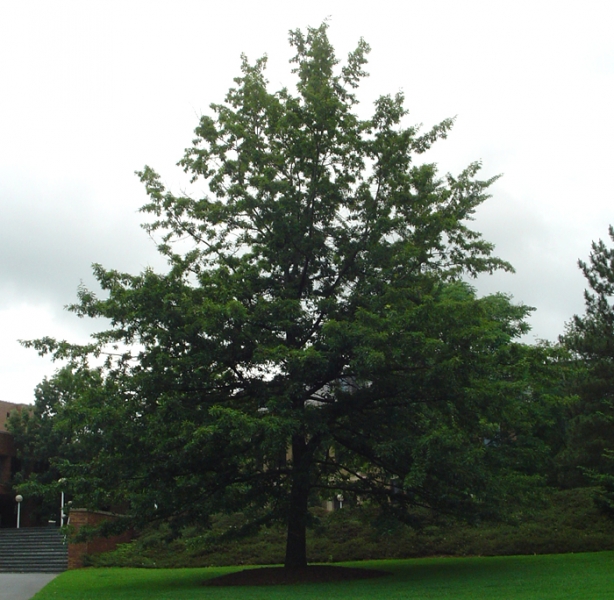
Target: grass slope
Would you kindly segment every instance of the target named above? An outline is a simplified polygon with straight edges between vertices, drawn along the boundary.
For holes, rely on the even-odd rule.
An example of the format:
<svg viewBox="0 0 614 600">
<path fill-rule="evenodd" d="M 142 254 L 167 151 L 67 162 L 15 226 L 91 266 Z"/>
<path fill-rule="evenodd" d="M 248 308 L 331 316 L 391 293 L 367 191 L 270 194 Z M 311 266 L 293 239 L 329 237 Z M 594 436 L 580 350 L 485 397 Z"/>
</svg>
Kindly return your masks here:
<svg viewBox="0 0 614 600">
<path fill-rule="evenodd" d="M 307 584 L 272 587 L 247 587 L 213 588 L 200 585 L 203 580 L 230 572 L 233 568 L 165 569 L 135 569 L 131 568 L 87 569 L 66 572 L 55 579 L 35 596 L 33 600 L 181 600 L 185 599 L 236 600 L 321 600 L 394 600 L 398 599 L 429 600 L 614 600 L 614 552 L 531 556 L 421 559 L 356 563 L 351 565 L 391 571 L 394 576 L 377 579 L 323 584 Z"/>
</svg>

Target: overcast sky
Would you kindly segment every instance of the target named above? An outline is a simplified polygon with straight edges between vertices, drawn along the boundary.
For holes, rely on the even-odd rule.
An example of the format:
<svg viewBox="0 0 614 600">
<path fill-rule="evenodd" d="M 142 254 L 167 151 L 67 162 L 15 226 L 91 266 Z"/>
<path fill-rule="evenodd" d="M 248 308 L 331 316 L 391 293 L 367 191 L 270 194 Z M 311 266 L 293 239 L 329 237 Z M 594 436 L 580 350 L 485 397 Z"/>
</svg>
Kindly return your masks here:
<svg viewBox="0 0 614 600">
<path fill-rule="evenodd" d="M 426 157 L 454 174 L 474 160 L 483 161 L 483 176 L 504 175 L 492 188 L 493 197 L 479 210 L 474 225 L 517 270 L 477 281 L 479 293 L 502 291 L 535 308 L 528 343 L 540 338 L 555 340 L 574 313 L 582 313 L 584 281 L 575 263 L 588 257 L 591 241 L 605 237 L 613 216 L 614 65 L 613 2 L 609 1 L 380 1 L 376 3 L 264 1 L 55 1 L 0 0 L 0 400 L 31 403 L 35 385 L 57 367 L 18 345 L 17 340 L 49 335 L 80 342 L 100 324 L 84 322 L 62 308 L 74 300 L 78 284 L 93 285 L 91 263 L 130 272 L 163 266 L 152 243 L 139 227 L 145 194 L 133 172 L 148 163 L 175 192 L 186 182 L 175 164 L 189 144 L 198 119 L 212 102 L 220 102 L 239 70 L 241 52 L 254 59 L 266 53 L 269 57 L 268 76 L 273 90 L 292 83 L 287 30 L 318 25 L 329 16 L 329 35 L 341 58 L 363 37 L 372 46 L 368 68 L 370 75 L 359 91 L 365 116 L 376 96 L 404 91 L 410 114 L 407 123 L 434 124 L 449 116 L 458 116 L 452 134 Z"/>
</svg>

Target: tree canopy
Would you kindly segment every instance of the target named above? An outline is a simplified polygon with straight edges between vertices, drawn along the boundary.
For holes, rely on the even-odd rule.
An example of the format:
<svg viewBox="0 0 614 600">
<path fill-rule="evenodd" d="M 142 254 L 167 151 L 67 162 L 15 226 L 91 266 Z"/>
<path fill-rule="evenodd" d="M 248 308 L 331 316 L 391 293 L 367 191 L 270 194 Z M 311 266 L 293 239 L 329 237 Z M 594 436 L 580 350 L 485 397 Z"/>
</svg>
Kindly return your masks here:
<svg viewBox="0 0 614 600">
<path fill-rule="evenodd" d="M 41 403 L 53 391 L 56 430 L 64 434 L 67 449 L 54 463 L 68 482 L 76 503 L 95 507 L 123 505 L 133 524 L 162 520 L 206 525 L 211 513 L 241 510 L 255 527 L 279 519 L 288 525 L 285 566 L 306 565 L 305 531 L 311 502 L 340 493 L 349 501 L 374 500 L 401 519 L 416 519 L 416 508 L 443 511 L 469 518 L 496 513 L 534 477 L 535 441 L 530 435 L 538 389 L 530 379 L 536 351 L 513 341 L 526 330 L 527 307 L 514 305 L 502 294 L 479 299 L 464 278 L 512 266 L 492 255 L 493 247 L 468 225 L 495 178 L 479 180 L 480 163 L 472 163 L 458 175 L 440 175 L 435 165 L 419 159 L 436 141 L 446 137 L 453 123 L 449 118 L 425 133 L 406 124 L 403 94 L 378 98 L 370 119 L 356 116 L 357 94 L 369 47 L 361 40 L 342 65 L 336 57 L 324 26 L 290 32 L 296 89 L 271 92 L 265 77 L 266 57 L 251 63 L 243 56 L 240 75 L 222 103 L 211 105 L 211 114 L 200 118 L 193 143 L 179 163 L 195 184 L 207 184 L 199 197 L 170 193 L 151 167 L 138 172 L 149 196 L 146 229 L 160 240 L 159 249 L 169 260 L 167 273 L 146 270 L 136 276 L 94 266 L 104 298 L 83 287 L 72 310 L 80 316 L 105 318 L 110 325 L 84 347 L 45 338 L 27 344 L 68 362 L 41 394 Z"/>
<path fill-rule="evenodd" d="M 581 316 L 576 315 L 569 324 L 562 340 L 582 366 L 576 379 L 577 402 L 573 405 L 569 421 L 567 447 L 562 457 L 564 463 L 576 469 L 576 483 L 582 471 L 590 480 L 604 486 L 606 491 L 603 500 L 614 510 L 614 401 L 614 250 L 601 240 L 592 244 L 589 262 L 578 261 L 589 287 L 585 292 L 585 314 Z M 609 227 L 609 236 L 614 243 L 614 228 Z"/>
</svg>

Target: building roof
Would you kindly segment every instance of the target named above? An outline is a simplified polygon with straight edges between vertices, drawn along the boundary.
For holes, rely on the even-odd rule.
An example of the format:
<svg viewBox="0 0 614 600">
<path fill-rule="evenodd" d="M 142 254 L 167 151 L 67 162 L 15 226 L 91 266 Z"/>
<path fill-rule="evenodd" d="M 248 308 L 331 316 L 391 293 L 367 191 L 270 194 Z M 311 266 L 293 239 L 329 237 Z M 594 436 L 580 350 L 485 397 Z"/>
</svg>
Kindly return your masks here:
<svg viewBox="0 0 614 600">
<path fill-rule="evenodd" d="M 15 410 L 21 412 L 25 408 L 31 410 L 31 405 L 13 403 L 1 400 L 0 401 L 0 432 L 7 431 L 6 427 L 6 423 L 11 412 Z"/>
</svg>

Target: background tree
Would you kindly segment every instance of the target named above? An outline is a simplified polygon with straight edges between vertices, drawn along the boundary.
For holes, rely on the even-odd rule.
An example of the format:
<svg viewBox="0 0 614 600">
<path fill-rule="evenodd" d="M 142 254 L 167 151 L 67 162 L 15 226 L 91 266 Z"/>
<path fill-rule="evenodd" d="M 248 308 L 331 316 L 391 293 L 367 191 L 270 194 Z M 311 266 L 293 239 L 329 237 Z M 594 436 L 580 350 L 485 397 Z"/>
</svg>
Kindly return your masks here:
<svg viewBox="0 0 614 600">
<path fill-rule="evenodd" d="M 612 460 L 614 429 L 614 251 L 600 240 L 592 244 L 589 262 L 579 261 L 579 265 L 589 285 L 589 289 L 585 291 L 585 315 L 579 316 L 575 315 L 561 340 L 574 354 L 579 363 L 576 380 L 577 402 L 573 405 L 568 431 L 567 447 L 561 457 L 562 462 L 573 471 L 568 479 L 574 484 L 585 484 L 592 481 L 604 485 L 608 492 L 602 498 L 614 510 L 614 464 Z M 610 225 L 609 232 L 610 237 L 614 242 L 614 229 Z M 588 476 L 588 480 L 581 475 Z"/>
<path fill-rule="evenodd" d="M 59 495 L 53 485 L 60 477 L 56 470 L 51 467 L 52 457 L 57 457 L 62 451 L 57 441 L 58 437 L 53 428 L 53 415 L 48 406 L 42 406 L 41 397 L 41 389 L 47 385 L 47 381 L 43 381 L 35 390 L 35 405 L 32 411 L 14 412 L 7 422 L 7 429 L 13 434 L 18 461 L 12 479 L 13 486 L 19 486 L 19 492 L 29 500 L 28 512 L 30 521 L 37 525 L 47 525 L 49 520 L 57 520 L 59 516 Z"/>
<path fill-rule="evenodd" d="M 95 266 L 94 272 L 107 297 L 101 298 L 84 288 L 72 310 L 80 316 L 108 318 L 111 328 L 95 335 L 92 345 L 76 346 L 46 338 L 27 344 L 67 362 L 71 376 L 95 376 L 90 390 L 74 396 L 57 412 L 56 425 L 85 452 L 58 462 L 77 502 L 92 506 L 125 504 L 132 524 L 168 519 L 175 527 L 196 522 L 205 525 L 212 513 L 242 511 L 253 526 L 281 519 L 288 527 L 285 566 L 304 566 L 307 561 L 305 537 L 310 502 L 340 491 L 348 498 L 371 498 L 406 521 L 416 517 L 416 507 L 469 517 L 495 514 L 534 479 L 535 446 L 530 435 L 539 396 L 528 366 L 543 357 L 512 340 L 526 330 L 527 307 L 514 306 L 502 295 L 479 299 L 462 278 L 511 266 L 490 254 L 493 247 L 467 225 L 495 178 L 479 181 L 477 162 L 457 176 L 438 176 L 435 165 L 414 160 L 448 132 L 453 122 L 447 119 L 425 134 L 404 125 L 403 95 L 379 97 L 369 120 L 358 119 L 354 92 L 363 76 L 368 47 L 362 40 L 340 68 L 324 26 L 290 33 L 297 93 L 268 91 L 264 58 L 252 64 L 243 58 L 242 73 L 222 104 L 211 105 L 213 116 L 201 117 L 193 144 L 180 163 L 195 184 L 204 180 L 210 192 L 198 198 L 170 193 L 149 166 L 139 173 L 151 200 L 142 209 L 154 218 L 145 228 L 162 239 L 159 248 L 169 261 L 168 273 L 125 274 Z M 94 368 L 91 359 L 113 348 L 102 367 Z"/>
<path fill-rule="evenodd" d="M 51 379 L 46 379 L 36 387 L 34 407 L 32 411 L 15 412 L 10 418 L 7 425 L 14 438 L 20 465 L 19 471 L 15 475 L 13 483 L 26 498 L 38 500 L 29 518 L 44 526 L 49 520 L 58 521 L 60 517 L 60 495 L 67 485 L 62 480 L 62 462 L 77 462 L 86 463 L 93 456 L 101 455 L 102 447 L 87 443 L 93 438 L 83 436 L 84 431 L 95 430 L 99 423 L 109 418 L 109 403 L 102 400 L 101 391 L 104 385 L 101 370 L 83 368 L 77 369 L 73 366 L 60 369 Z M 84 411 L 86 404 L 96 408 L 92 411 Z M 71 487 L 78 488 L 78 481 L 74 480 Z M 111 479 L 105 476 L 106 485 Z M 111 418 L 118 416 L 116 410 Z M 87 478 L 91 483 L 91 473 Z"/>
</svg>

